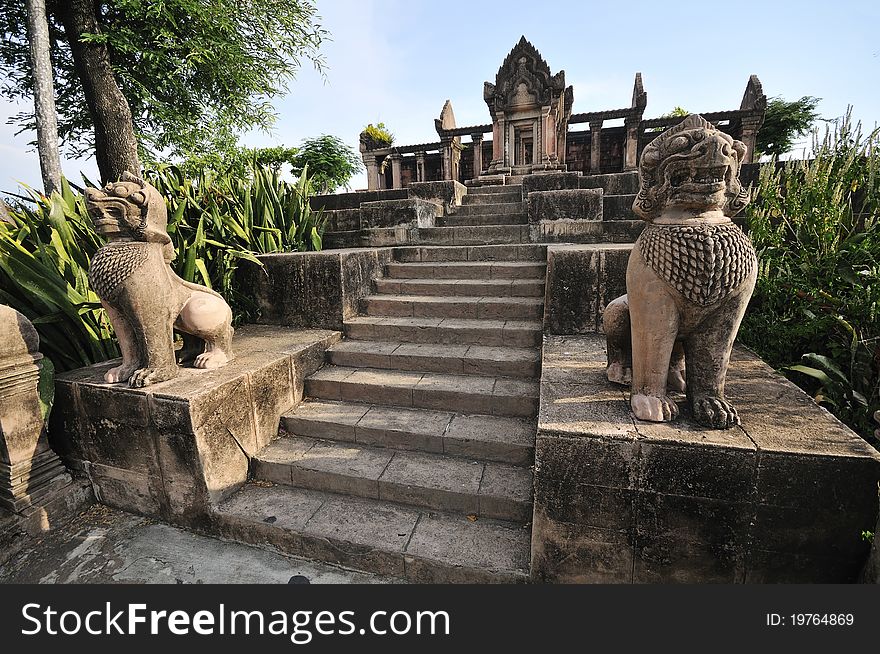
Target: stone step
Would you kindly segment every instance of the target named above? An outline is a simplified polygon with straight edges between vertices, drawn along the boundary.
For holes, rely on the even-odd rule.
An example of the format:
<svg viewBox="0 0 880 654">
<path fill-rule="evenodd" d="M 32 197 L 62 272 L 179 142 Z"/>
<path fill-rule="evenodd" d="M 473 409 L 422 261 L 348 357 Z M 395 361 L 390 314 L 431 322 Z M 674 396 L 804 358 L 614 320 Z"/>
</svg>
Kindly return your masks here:
<svg viewBox="0 0 880 654">
<path fill-rule="evenodd" d="M 482 226 L 468 226 L 446 227 L 420 228 L 415 232 L 416 243 L 427 245 L 489 245 L 512 244 L 525 244 L 530 243 L 529 229 L 527 225 L 486 225 Z"/>
<path fill-rule="evenodd" d="M 431 280 L 444 279 L 543 279 L 546 272 L 546 263 L 537 261 L 460 261 L 456 262 L 394 262 L 386 265 L 386 277 L 397 279 L 427 279 Z"/>
<path fill-rule="evenodd" d="M 305 379 L 305 395 L 325 400 L 339 400 L 467 413 L 526 418 L 536 416 L 539 390 L 537 381 L 511 378 L 414 372 L 328 365 Z"/>
<path fill-rule="evenodd" d="M 274 441 L 252 458 L 255 479 L 308 489 L 392 502 L 434 510 L 525 523 L 531 519 L 532 472 L 529 468 L 439 454 L 396 449 L 292 435 Z"/>
<path fill-rule="evenodd" d="M 488 214 L 466 215 L 457 213 L 441 217 L 436 220 L 437 225 L 441 227 L 472 226 L 497 225 L 528 225 L 528 216 L 524 213 L 506 214 Z"/>
<path fill-rule="evenodd" d="M 382 447 L 445 454 L 529 467 L 533 463 L 536 427 L 535 420 L 483 415 L 467 415 L 459 413 L 350 402 L 309 399 L 301 403 L 292 414 L 282 416 L 281 427 L 285 433 L 330 440 L 335 440 Z"/>
<path fill-rule="evenodd" d="M 535 347 L 541 345 L 542 335 L 542 321 L 439 318 L 376 317 L 362 316 L 344 320 L 344 331 L 349 338 L 363 340 L 398 341 L 410 343 L 449 344 L 462 344 L 492 346 Z"/>
<path fill-rule="evenodd" d="M 393 248 L 393 256 L 396 261 L 403 262 L 467 261 L 537 261 L 546 262 L 546 244 L 515 244 L 511 245 L 442 246 L 401 246 Z"/>
<path fill-rule="evenodd" d="M 483 195 L 506 194 L 510 194 L 516 192 L 522 193 L 522 185 L 509 184 L 507 185 L 495 185 L 477 186 L 469 187 L 467 195 Z"/>
<path fill-rule="evenodd" d="M 382 278 L 373 280 L 374 292 L 384 294 L 460 296 L 505 297 L 545 297 L 545 280 L 541 279 L 400 279 Z"/>
<path fill-rule="evenodd" d="M 389 576 L 404 578 L 415 583 L 506 583 L 527 581 L 530 555 L 530 531 L 519 524 L 488 519 L 471 520 L 461 514 L 433 512 L 385 501 L 351 497 L 279 485 L 249 484 L 215 509 L 213 520 L 223 537 L 260 546 L 271 546 L 287 553 Z"/>
<path fill-rule="evenodd" d="M 475 204 L 462 205 L 455 210 L 454 215 L 463 216 L 471 216 L 487 214 L 495 214 L 499 215 L 512 214 L 521 214 L 523 211 L 523 204 L 521 200 L 515 202 L 497 203 Z"/>
<path fill-rule="evenodd" d="M 367 316 L 464 318 L 483 319 L 512 319 L 523 320 L 543 318 L 543 298 L 476 297 L 472 296 L 432 296 L 379 294 L 365 297 L 359 301 L 360 313 Z"/>
<path fill-rule="evenodd" d="M 632 209 L 632 205 L 636 197 L 635 193 L 625 195 L 605 195 L 603 198 L 603 220 L 608 221 L 639 219 Z"/>
<path fill-rule="evenodd" d="M 329 363 L 342 366 L 457 374 L 535 378 L 540 374 L 540 351 L 536 348 L 522 348 L 469 345 L 441 345 L 393 342 L 346 340 L 338 343 L 327 350 L 327 359 Z"/>
<path fill-rule="evenodd" d="M 475 193 L 476 188 L 472 189 L 462 197 L 461 206 L 483 205 L 495 203 L 522 202 L 522 193 L 521 188 L 501 187 L 498 192 L 486 193 Z"/>
</svg>

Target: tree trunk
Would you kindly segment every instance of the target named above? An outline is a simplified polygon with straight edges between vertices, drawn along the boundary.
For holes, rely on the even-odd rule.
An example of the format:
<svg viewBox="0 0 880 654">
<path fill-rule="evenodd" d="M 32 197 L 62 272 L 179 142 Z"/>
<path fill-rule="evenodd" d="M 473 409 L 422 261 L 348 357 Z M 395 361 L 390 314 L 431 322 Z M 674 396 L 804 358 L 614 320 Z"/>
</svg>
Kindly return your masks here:
<svg viewBox="0 0 880 654">
<path fill-rule="evenodd" d="M 33 85 L 38 152 L 45 195 L 49 195 L 61 186 L 61 174 L 56 111 L 54 99 L 54 88 L 45 0 L 27 0 L 28 35 L 31 65 L 34 81 Z"/>
<path fill-rule="evenodd" d="M 125 170 L 136 175 L 141 174 L 137 145 L 130 108 L 117 83 L 111 67 L 109 55 L 106 45 L 97 43 L 83 43 L 80 39 L 84 33 L 97 34 L 101 32 L 96 13 L 96 3 L 92 0 L 62 0 L 58 5 L 60 14 L 71 49 L 78 76 L 82 85 L 87 105 L 94 125 L 96 157 L 101 178 L 103 183 L 119 180 Z"/>
</svg>

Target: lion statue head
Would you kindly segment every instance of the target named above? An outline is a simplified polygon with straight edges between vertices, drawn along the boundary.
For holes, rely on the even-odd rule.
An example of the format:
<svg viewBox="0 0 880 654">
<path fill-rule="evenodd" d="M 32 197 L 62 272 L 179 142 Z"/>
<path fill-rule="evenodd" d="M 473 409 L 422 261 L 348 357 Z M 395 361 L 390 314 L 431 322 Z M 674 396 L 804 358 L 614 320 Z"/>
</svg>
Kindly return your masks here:
<svg viewBox="0 0 880 654">
<path fill-rule="evenodd" d="M 167 211 L 164 199 L 154 187 L 143 180 L 125 171 L 120 181 L 107 184 L 103 189 L 86 188 L 86 202 L 89 213 L 99 234 L 106 237 L 110 241 L 131 240 L 157 243 L 171 245 L 171 240 L 167 233 Z"/>
<path fill-rule="evenodd" d="M 668 207 L 701 212 L 720 208 L 726 216 L 732 217 L 749 202 L 749 194 L 739 181 L 740 168 L 746 152 L 745 144 L 724 133 L 697 114 L 691 114 L 680 123 L 666 130 L 649 144 L 642 153 L 639 168 L 640 190 L 633 204 L 633 211 L 650 223 Z"/>
</svg>

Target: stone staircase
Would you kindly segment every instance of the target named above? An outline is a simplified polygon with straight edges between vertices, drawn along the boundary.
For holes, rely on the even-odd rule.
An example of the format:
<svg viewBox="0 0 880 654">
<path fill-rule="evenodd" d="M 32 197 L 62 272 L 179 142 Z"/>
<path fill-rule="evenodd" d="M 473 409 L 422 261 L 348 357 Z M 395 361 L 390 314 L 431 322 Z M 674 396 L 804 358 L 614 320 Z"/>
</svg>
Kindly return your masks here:
<svg viewBox="0 0 880 654">
<path fill-rule="evenodd" d="M 326 351 L 326 365 L 305 380 L 306 400 L 282 420 L 280 436 L 252 460 L 253 482 L 218 507 L 216 516 L 229 536 L 256 544 L 268 544 L 299 555 L 419 582 L 518 582 L 528 578 L 534 444 L 538 404 L 545 264 L 534 246 L 511 246 L 530 259 L 495 261 L 453 260 L 425 261 L 475 249 L 421 248 L 421 261 L 394 261 L 374 283 L 374 293 L 361 300 L 360 315 L 345 321 L 345 339 Z M 518 215 L 479 208 L 517 205 L 510 189 L 487 187 L 470 202 L 462 219 Z"/>
<path fill-rule="evenodd" d="M 492 244 L 516 244 L 529 242 L 528 219 L 523 201 L 521 184 L 472 187 L 462 199 L 462 204 L 452 213 L 438 218 L 436 227 L 418 229 L 418 242 L 427 245 L 469 245 Z"/>
</svg>

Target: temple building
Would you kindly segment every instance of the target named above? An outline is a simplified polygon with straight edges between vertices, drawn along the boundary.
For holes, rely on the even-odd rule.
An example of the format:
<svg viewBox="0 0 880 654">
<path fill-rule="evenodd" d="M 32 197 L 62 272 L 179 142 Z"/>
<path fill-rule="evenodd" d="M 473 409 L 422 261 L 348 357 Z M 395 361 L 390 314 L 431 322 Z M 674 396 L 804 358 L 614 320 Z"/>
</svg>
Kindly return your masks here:
<svg viewBox="0 0 880 654">
<path fill-rule="evenodd" d="M 374 142 L 363 132 L 360 138 L 360 148 L 367 173 L 369 190 L 405 188 L 412 182 L 454 180 L 471 185 L 497 183 L 505 176 L 516 176 L 549 171 L 579 172 L 586 176 L 635 170 L 642 149 L 667 127 L 680 121 L 680 117 L 644 119 L 647 97 L 640 73 L 636 73 L 630 107 L 572 114 L 574 102 L 573 86 L 565 86 L 565 71 L 553 74 L 538 50 L 523 36 L 498 69 L 494 83 L 485 82 L 483 94 L 492 123 L 458 128 L 450 100 L 446 101 L 434 126 L 440 141 L 412 145 L 386 146 Z M 763 122 L 766 100 L 759 79 L 753 74 L 749 80 L 739 109 L 700 113 L 703 117 L 748 146 L 747 161 L 751 161 L 757 132 Z"/>
</svg>

